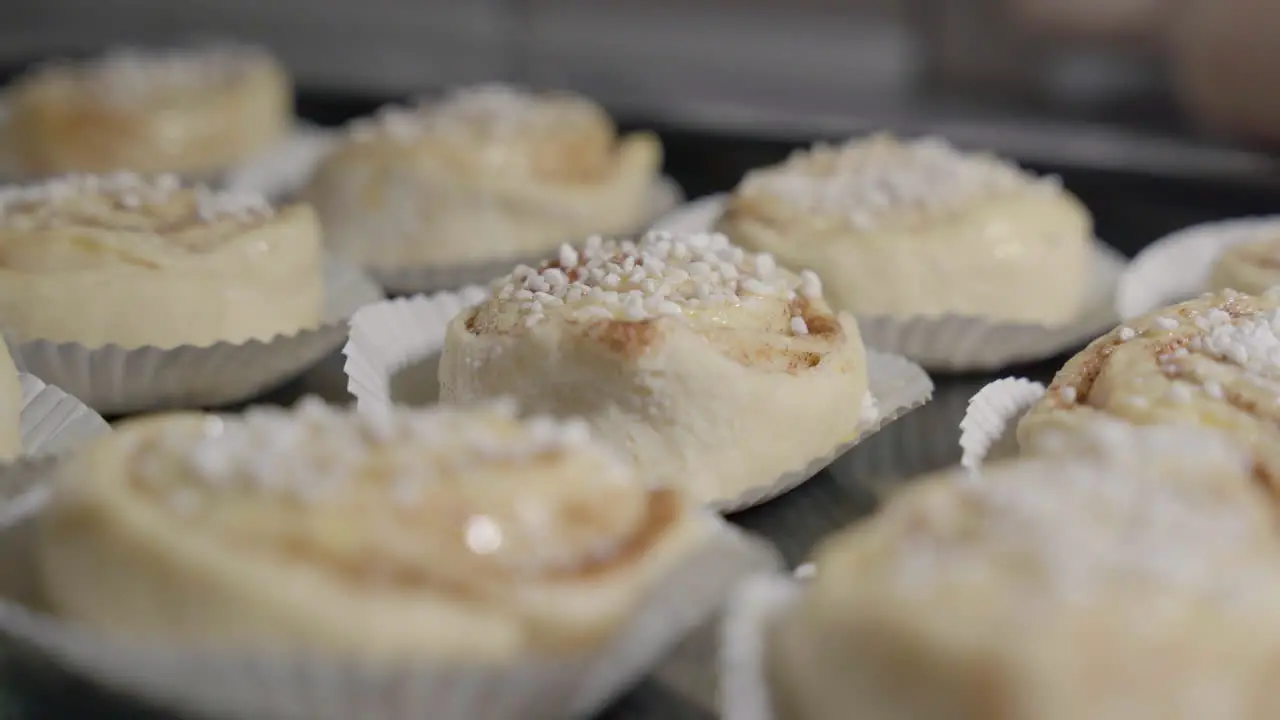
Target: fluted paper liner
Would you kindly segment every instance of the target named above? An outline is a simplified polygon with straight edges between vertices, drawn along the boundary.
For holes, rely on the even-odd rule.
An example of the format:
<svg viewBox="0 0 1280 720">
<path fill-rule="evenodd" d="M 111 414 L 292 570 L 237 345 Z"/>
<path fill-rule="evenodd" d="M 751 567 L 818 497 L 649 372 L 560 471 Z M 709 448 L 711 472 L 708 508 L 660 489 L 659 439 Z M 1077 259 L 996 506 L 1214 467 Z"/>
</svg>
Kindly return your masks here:
<svg viewBox="0 0 1280 720">
<path fill-rule="evenodd" d="M 721 720 L 775 720 L 766 668 L 766 626 L 770 619 L 796 601 L 801 593 L 801 583 L 794 579 L 773 575 L 761 575 L 743 584 L 730 603 L 723 622 L 719 656 L 720 686 L 719 708 Z"/>
<path fill-rule="evenodd" d="M 669 572 L 645 598 L 637 612 L 612 640 L 592 653 L 565 659 L 530 658 L 504 666 L 463 666 L 434 661 L 379 662 L 302 651 L 198 649 L 142 643 L 94 633 L 43 614 L 33 559 L 33 515 L 14 519 L 0 538 L 0 590 L 0 632 L 72 671 L 130 695 L 186 713 L 223 720 L 527 720 L 531 718 L 562 718 L 588 716 L 638 681 L 686 632 L 699 623 L 714 621 L 740 579 L 776 568 L 779 560 L 771 548 L 709 515 L 704 518 L 711 526 L 707 541 Z M 44 482 L 33 473 L 28 482 Z"/>
<path fill-rule="evenodd" d="M 218 184 L 227 189 L 240 192 L 259 193 L 277 203 L 295 197 L 309 181 L 314 170 L 335 145 L 337 133 L 303 122 L 298 122 L 289 136 L 227 172 Z"/>
<path fill-rule="evenodd" d="M 984 460 L 995 459 L 1015 454 L 1017 450 L 1015 432 L 1019 420 L 1045 394 L 1045 385 L 1023 378 L 1004 378 L 988 384 L 971 398 L 967 411 L 960 424 L 961 434 L 959 442 L 962 450 L 961 465 L 972 474 L 978 472 Z"/>
<path fill-rule="evenodd" d="M 1280 216 L 1242 218 L 1195 225 L 1170 234 L 1149 245 L 1136 256 L 1122 276 L 1117 295 L 1117 314 L 1125 320 L 1142 315 L 1162 307 L 1193 298 L 1203 293 L 1224 289 L 1209 287 L 1213 266 L 1223 251 L 1235 245 L 1266 239 L 1280 234 Z"/>
<path fill-rule="evenodd" d="M 383 299 L 381 291 L 362 271 L 330 258 L 325 265 L 326 306 L 322 325 L 268 340 L 198 346 L 125 348 L 115 345 L 89 347 L 81 344 L 38 340 L 9 344 L 20 367 L 67 392 L 102 414 L 114 415 L 134 412 L 223 406 L 247 400 L 291 379 L 340 346 L 345 339 L 350 316 L 361 306 Z"/>
<path fill-rule="evenodd" d="M 373 278 L 389 292 L 395 294 L 424 293 L 456 289 L 471 285 L 483 285 L 508 273 L 519 264 L 536 266 L 544 261 L 555 257 L 559 249 L 551 248 L 545 252 L 527 256 L 517 256 L 496 260 L 472 263 L 423 267 L 381 267 L 371 264 L 365 268 Z M 669 212 L 683 201 L 683 191 L 673 179 L 663 176 L 656 180 L 651 191 L 649 214 L 650 219 L 659 217 Z M 575 242 L 583 238 L 565 238 L 565 242 Z M 483 238 L 478 238 L 476 242 L 483 242 Z"/>
<path fill-rule="evenodd" d="M 1127 262 L 1124 256 L 1100 241 L 1094 241 L 1094 267 L 1090 274 L 1091 285 L 1085 306 L 1073 322 L 1062 326 L 1050 326 L 1034 323 L 1004 321 L 991 318 L 953 314 L 905 317 L 859 314 L 856 318 L 866 346 L 907 357 L 930 370 L 951 372 L 990 371 L 1011 365 L 1051 357 L 1069 349 L 1082 346 L 1115 327 L 1118 321 L 1115 311 L 1116 289 Z M 712 230 L 723 211 L 728 195 L 717 194 L 688 203 L 656 222 L 651 229 L 685 233 L 707 232 Z"/>
<path fill-rule="evenodd" d="M 110 427 L 100 416 L 77 399 L 57 387 L 49 385 L 34 375 L 20 372 L 19 378 L 22 392 L 22 405 L 20 417 L 20 432 L 23 455 L 28 458 L 59 454 L 109 431 Z"/>
<path fill-rule="evenodd" d="M 471 285 L 459 291 L 395 299 L 364 307 L 353 317 L 350 339 L 343 351 L 349 391 L 355 398 L 358 410 L 365 412 L 401 403 L 422 404 L 439 399 L 436 371 L 448 323 L 461 311 L 487 298 L 487 289 Z M 712 508 L 725 513 L 740 511 L 775 498 L 808 480 L 844 453 L 902 415 L 926 403 L 932 396 L 933 384 L 921 367 L 899 356 L 868 349 L 867 355 L 870 392 L 874 399 L 874 413 L 864 412 L 863 421 L 856 435 L 824 455 L 811 460 L 767 484 L 751 488 L 735 496 L 718 499 L 710 504 Z M 413 366 L 413 377 L 398 378 L 397 373 Z"/>
<path fill-rule="evenodd" d="M 28 373 L 19 373 L 22 396 L 20 422 L 21 456 L 9 462 L 0 462 L 0 526 L 12 517 L 19 517 L 41 506 L 47 498 L 47 487 L 26 480 L 30 474 L 44 472 L 58 460 L 59 456 L 81 444 L 110 431 L 110 427 L 99 415 L 72 396 Z"/>
</svg>

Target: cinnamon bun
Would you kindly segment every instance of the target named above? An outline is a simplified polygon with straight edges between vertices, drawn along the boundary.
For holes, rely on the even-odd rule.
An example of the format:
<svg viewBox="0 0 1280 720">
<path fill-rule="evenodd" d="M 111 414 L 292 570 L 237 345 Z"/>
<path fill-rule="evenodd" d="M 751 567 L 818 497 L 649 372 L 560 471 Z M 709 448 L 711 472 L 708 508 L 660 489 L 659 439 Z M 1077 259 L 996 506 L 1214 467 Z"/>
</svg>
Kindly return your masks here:
<svg viewBox="0 0 1280 720">
<path fill-rule="evenodd" d="M 1259 295 L 1280 283 L 1280 236 L 1227 247 L 1218 257 L 1210 273 L 1210 289 L 1232 289 L 1249 294 Z"/>
<path fill-rule="evenodd" d="M 318 209 L 329 245 L 339 255 L 367 266 L 387 268 L 467 264 L 552 253 L 559 244 L 592 233 L 633 232 L 647 221 L 650 193 L 661 164 L 661 144 L 647 132 L 618 138 L 612 121 L 602 108 L 585 98 L 564 94 L 532 94 L 497 85 L 461 90 L 439 102 L 408 108 L 386 108 L 375 118 L 354 123 L 344 143 L 323 160 L 305 194 Z"/>
<path fill-rule="evenodd" d="M 855 436 L 869 388 L 865 352 L 854 318 L 830 310 L 816 274 L 780 269 L 769 254 L 746 253 L 719 234 L 678 236 L 654 231 L 634 241 L 591 238 L 580 248 L 562 246 L 559 258 L 537 268 L 521 267 L 493 284 L 489 298 L 458 316 L 448 325 L 439 373 L 442 400 L 459 402 L 511 394 L 531 411 L 586 418 L 598 436 L 632 459 L 646 476 L 686 487 L 700 502 L 723 501 L 771 482 Z"/>
<path fill-rule="evenodd" d="M 23 403 L 21 386 L 15 365 L 4 341 L 0 338 L 0 461 L 9 460 L 18 456 L 22 450 L 20 427 L 20 419 Z"/>
<path fill-rule="evenodd" d="M 1116 423 L 1098 436 L 1108 438 L 1082 456 L 1025 458 L 988 466 L 979 480 L 947 472 L 919 482 L 889 501 L 876 517 L 825 542 L 816 554 L 816 573 L 795 601 L 765 624 L 765 665 L 776 716 L 790 720 L 894 720 L 1124 718 L 1128 720 L 1219 718 L 1262 720 L 1280 712 L 1280 696 L 1272 681 L 1280 632 L 1280 554 L 1275 519 L 1250 476 L 1248 459 L 1228 442 L 1201 428 L 1140 428 Z"/>
<path fill-rule="evenodd" d="M 775 254 L 783 264 L 818 269 L 835 307 L 862 315 L 923 316 L 954 314 L 1051 325 L 1067 324 L 1077 316 L 1086 300 L 1092 253 L 1092 219 L 1085 207 L 1053 178 L 1039 178 L 1005 160 L 985 154 L 964 153 L 935 138 L 903 141 L 884 134 L 834 147 L 822 145 L 795 154 L 782 164 L 750 172 L 734 191 L 716 228 L 747 249 Z"/>
<path fill-rule="evenodd" d="M 202 186 L 182 186 L 174 175 L 148 180 L 122 173 L 104 176 L 82 175 L 66 176 L 38 184 L 0 189 L 0 322 L 20 341 L 42 339 L 96 346 L 116 344 L 126 347 L 195 345 L 263 339 L 320 324 L 324 298 L 320 230 L 313 211 L 304 204 L 275 209 L 260 196 L 214 191 Z"/>
<path fill-rule="evenodd" d="M 1016 432 L 1021 445 L 1033 444 L 1045 432 L 1073 432 L 1096 417 L 1107 416 L 1138 424 L 1194 424 L 1223 430 L 1255 455 L 1258 473 L 1273 490 L 1280 491 L 1280 317 L 1280 293 L 1272 291 L 1258 297 L 1227 290 L 1161 309 L 1130 321 L 1099 338 L 1066 363 L 1053 380 L 1043 398 L 1020 422 Z"/>
<path fill-rule="evenodd" d="M 61 470 L 51 504 L 40 520 L 38 558 L 48 599 L 59 616 L 102 632 L 200 646 L 287 646 L 372 657 L 419 658 L 483 665 L 526 659 L 531 655 L 565 656 L 597 648 L 612 638 L 660 577 L 705 538 L 711 526 L 677 491 L 640 482 L 628 466 L 590 440 L 585 424 L 542 417 L 519 421 L 510 402 L 465 408 L 399 409 L 363 416 L 309 399 L 293 409 L 252 409 L 239 419 L 178 413 L 132 421 L 72 458 Z"/>
<path fill-rule="evenodd" d="M 157 52 L 119 50 L 85 63 L 62 63 L 45 66 L 23 77 L 8 94 L 10 140 L 20 172 L 40 176 L 79 172 L 110 172 L 126 170 L 144 173 L 172 172 L 204 178 L 232 167 L 282 139 L 293 123 L 292 85 L 285 71 L 266 51 L 237 45 Z"/>
</svg>

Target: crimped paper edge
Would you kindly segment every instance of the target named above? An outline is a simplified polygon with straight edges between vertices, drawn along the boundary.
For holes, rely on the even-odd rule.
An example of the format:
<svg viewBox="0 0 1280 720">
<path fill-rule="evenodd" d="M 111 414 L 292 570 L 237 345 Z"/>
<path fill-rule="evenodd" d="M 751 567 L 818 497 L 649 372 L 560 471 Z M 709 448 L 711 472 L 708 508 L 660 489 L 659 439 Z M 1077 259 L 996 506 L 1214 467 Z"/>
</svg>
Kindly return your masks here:
<svg viewBox="0 0 1280 720">
<path fill-rule="evenodd" d="M 856 318 L 867 345 L 912 359 L 929 370 L 948 372 L 991 371 L 1014 364 L 1046 358 L 1088 342 L 1115 327 L 1120 322 L 1115 312 L 1117 289 L 1128 266 L 1127 258 L 1110 246 L 1095 238 L 1091 281 L 1090 298 L 1075 321 L 1061 326 L 994 320 L 986 317 L 952 314 L 908 317 L 860 314 Z M 689 233 L 711 231 L 729 196 L 726 192 L 692 200 L 652 224 L 652 230 Z M 1005 336 L 1004 344 L 992 342 L 990 336 L 996 332 Z"/>
<path fill-rule="evenodd" d="M 1042 398 L 1046 391 L 1046 385 L 1024 378 L 1010 377 L 993 381 L 982 388 L 970 399 L 966 412 L 959 425 L 961 432 L 959 442 L 962 452 L 961 466 L 972 475 L 979 472 L 982 464 L 990 450 L 1016 430 L 1018 420 Z"/>
<path fill-rule="evenodd" d="M 102 417 L 76 398 L 57 387 L 45 383 L 38 377 L 29 373 L 18 373 L 23 395 L 20 422 L 23 457 L 34 458 L 57 454 L 110 431 L 110 427 Z"/>
<path fill-rule="evenodd" d="M 455 290 L 469 285 L 484 284 L 508 273 L 519 264 L 535 266 L 556 256 L 557 248 L 549 248 L 543 252 L 477 262 L 417 267 L 380 266 L 374 263 L 366 264 L 365 269 L 384 289 L 395 294 L 428 293 Z M 683 189 L 672 177 L 661 175 L 655 178 L 651 191 L 651 204 L 650 217 L 659 217 L 679 206 L 684 197 Z M 566 238 L 565 242 L 573 242 L 579 238 Z M 640 227 L 647 226 L 648 219 Z"/>
<path fill-rule="evenodd" d="M 304 651 L 263 648 L 248 650 L 193 649 L 128 642 L 70 625 L 9 598 L 0 599 L 0 631 L 34 648 L 70 669 L 131 695 L 176 709 L 247 720 L 302 717 L 301 711 L 315 707 L 314 688 L 323 687 L 328 693 L 345 694 L 340 707 L 368 712 L 370 703 L 360 692 L 369 677 L 385 680 L 388 687 L 425 684 L 433 689 L 446 688 L 445 699 L 433 694 L 425 706 L 375 715 L 390 720 L 431 717 L 441 702 L 450 707 L 449 720 L 524 720 L 523 699 L 508 698 L 498 705 L 516 711 L 495 715 L 477 712 L 474 703 L 513 690 L 528 698 L 551 680 L 560 695 L 553 705 L 573 717 L 592 715 L 647 676 L 691 630 L 703 623 L 718 622 L 743 579 L 776 570 L 782 565 L 777 551 L 766 542 L 732 526 L 707 511 L 699 516 L 707 525 L 703 542 L 666 570 L 665 577 L 648 589 L 639 610 L 626 621 L 612 639 L 578 657 L 556 659 L 536 658 L 507 667 L 453 666 L 423 659 L 390 665 L 364 659 L 323 656 Z M 254 684 L 257 707 L 271 705 L 272 711 L 250 717 L 223 707 L 216 713 L 191 693 L 186 694 L 136 673 L 156 665 L 157 660 L 179 657 L 185 669 L 201 668 L 222 679 L 223 690 L 244 685 L 226 682 L 227 675 L 264 678 Z M 10 523 L 32 520 L 31 513 L 0 513 L 9 532 L 30 532 L 30 527 L 14 530 Z M 133 668 L 115 666 L 113 659 L 123 657 L 141 659 Z M 26 476 L 31 490 L 48 487 L 44 477 Z M 341 680 L 338 691 L 324 680 Z M 458 697 L 473 704 L 458 708 Z M 385 704 L 379 697 L 372 704 Z"/>
<path fill-rule="evenodd" d="M 1235 245 L 1265 238 L 1280 231 L 1280 215 L 1242 217 L 1195 224 L 1166 235 L 1147 246 L 1133 259 L 1121 278 L 1116 297 L 1116 313 L 1124 320 L 1143 315 L 1164 306 L 1191 299 L 1202 293 L 1218 289 L 1208 287 L 1213 264 L 1222 252 Z"/>
<path fill-rule="evenodd" d="M 224 172 L 216 185 L 230 191 L 262 194 L 275 202 L 294 196 L 304 188 L 314 170 L 332 150 L 340 135 L 338 131 L 320 126 L 296 117 L 294 124 L 288 134 L 278 142 Z M 266 181 L 254 176 L 255 172 L 267 175 Z"/>
<path fill-rule="evenodd" d="M 762 575 L 751 579 L 742 585 L 729 605 L 722 628 L 719 654 L 720 694 L 718 701 L 719 716 L 724 720 L 774 720 L 773 704 L 765 664 L 767 645 L 765 626 L 770 619 L 796 602 L 800 598 L 802 584 L 791 578 L 774 575 Z"/>
<path fill-rule="evenodd" d="M 165 357 L 181 357 L 188 363 L 193 355 L 206 358 L 221 355 L 230 356 L 223 364 L 243 378 L 252 369 L 234 361 L 237 356 L 274 352 L 296 352 L 300 344 L 313 351 L 298 357 L 292 375 L 302 371 L 342 344 L 352 316 L 361 308 L 384 299 L 385 295 L 363 270 L 341 259 L 325 256 L 326 312 L 323 324 L 289 333 L 282 333 L 265 340 L 255 339 L 241 343 L 221 342 L 205 345 L 184 345 L 172 348 L 149 346 L 127 348 L 114 344 L 92 347 L 74 342 L 59 342 L 47 340 L 9 341 L 9 346 L 20 369 L 65 381 L 60 375 L 76 375 L 79 381 L 62 383 L 70 392 L 87 400 L 100 412 L 121 413 L 184 406 L 184 403 L 136 401 L 146 396 L 149 379 L 96 371 L 101 368 L 122 368 L 132 364 L 145 364 L 135 358 L 150 356 L 163 363 Z M 250 394 L 210 399 L 202 405 L 229 404 L 242 401 L 268 388 L 276 379 L 266 378 L 261 382 L 244 384 L 256 387 Z M 94 380 L 105 374 L 111 374 L 113 381 L 124 388 L 90 387 Z M 98 396 L 108 396 L 114 400 L 93 401 Z M 125 391 L 131 386 L 141 389 Z"/>
<path fill-rule="evenodd" d="M 448 323 L 460 312 L 484 300 L 489 292 L 480 286 L 470 286 L 460 291 L 393 299 L 365 307 L 353 317 L 350 338 L 343 350 L 349 392 L 354 398 L 359 412 L 379 412 L 394 405 L 391 383 L 395 374 L 412 363 L 440 352 L 443 348 Z M 733 497 L 711 502 L 707 506 L 724 514 L 741 511 L 770 501 L 801 485 L 846 452 L 909 412 L 927 403 L 932 397 L 934 386 L 927 373 L 917 364 L 900 356 L 869 349 L 867 353 L 868 374 L 878 409 L 875 419 L 861 424 L 856 437 L 768 483 L 743 490 Z M 410 344 L 396 327 L 413 327 L 422 335 Z M 875 394 L 877 384 L 889 386 Z"/>
</svg>

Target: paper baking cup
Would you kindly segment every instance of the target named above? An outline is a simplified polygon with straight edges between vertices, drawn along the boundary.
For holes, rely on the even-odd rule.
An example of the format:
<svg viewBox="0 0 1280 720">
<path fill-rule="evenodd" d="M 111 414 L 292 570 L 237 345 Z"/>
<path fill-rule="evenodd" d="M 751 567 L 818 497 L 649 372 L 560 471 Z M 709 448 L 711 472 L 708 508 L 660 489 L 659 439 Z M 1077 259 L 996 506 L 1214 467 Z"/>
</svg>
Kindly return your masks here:
<svg viewBox="0 0 1280 720">
<path fill-rule="evenodd" d="M 21 458 L 0 465 L 0 527 L 14 518 L 23 516 L 42 506 L 48 495 L 48 487 L 34 482 L 32 478 L 47 472 L 63 453 L 110 431 L 110 426 L 97 414 L 75 398 L 27 373 L 20 373 L 19 378 L 22 394 L 20 417 Z"/>
<path fill-rule="evenodd" d="M 990 371 L 1014 364 L 1046 358 L 1085 344 L 1115 327 L 1118 321 L 1115 311 L 1116 289 L 1127 263 L 1124 256 L 1100 241 L 1095 241 L 1091 285 L 1086 306 L 1072 323 L 1061 326 L 1049 326 L 1033 323 L 1002 321 L 984 317 L 957 315 L 899 317 L 883 315 L 858 315 L 857 320 L 863 339 L 869 347 L 910 358 L 930 370 L 949 372 Z M 728 194 L 716 194 L 686 204 L 656 222 L 651 229 L 683 233 L 707 232 L 713 229 L 727 202 Z"/>
<path fill-rule="evenodd" d="M 766 668 L 766 626 L 771 619 L 794 603 L 800 596 L 802 585 L 796 580 L 779 576 L 761 575 L 744 583 L 729 605 L 722 628 L 719 659 L 720 687 L 719 707 L 721 720 L 774 720 L 773 706 Z"/>
<path fill-rule="evenodd" d="M 240 192 L 259 193 L 277 203 L 295 197 L 309 181 L 314 170 L 335 145 L 338 137 L 338 132 L 300 121 L 288 137 L 237 167 L 227 172 L 218 184 L 227 189 Z"/>
<path fill-rule="evenodd" d="M 145 347 L 128 349 L 118 346 L 88 347 L 81 344 L 39 340 L 10 344 L 19 367 L 68 392 L 102 414 L 110 415 L 167 409 L 215 407 L 247 400 L 297 375 L 340 346 L 346 337 L 347 321 L 359 307 L 383 298 L 381 291 L 362 271 L 330 258 L 325 267 L 326 300 L 325 321 L 321 326 L 268 340 L 170 348 Z"/>
<path fill-rule="evenodd" d="M 354 397 L 361 412 L 379 411 L 397 403 L 424 404 L 438 400 L 438 381 L 436 371 L 448 323 L 462 310 L 487 298 L 487 290 L 472 285 L 460 291 L 389 300 L 362 308 L 352 319 L 351 337 L 344 350 L 349 391 Z M 739 511 L 766 502 L 798 486 L 884 426 L 928 401 L 934 392 L 932 382 L 922 368 L 904 358 L 870 349 L 867 354 L 870 392 L 874 398 L 875 414 L 866 414 L 856 434 L 840 446 L 769 483 L 711 503 L 712 508 L 726 513 Z"/>
<path fill-rule="evenodd" d="M 453 265 L 436 265 L 428 267 L 408 267 L 388 268 L 371 266 L 366 268 L 370 275 L 389 292 L 396 294 L 407 294 L 451 290 L 470 285 L 482 285 L 508 273 L 519 264 L 535 266 L 556 256 L 558 249 L 552 248 L 545 252 L 523 257 L 517 256 L 506 259 Z M 649 218 L 661 217 L 680 204 L 684 197 L 682 189 L 673 179 L 664 176 L 656 180 L 651 191 Z M 567 243 L 581 238 L 565 238 Z"/>
<path fill-rule="evenodd" d="M 1022 378 L 1004 378 L 988 384 L 973 396 L 960 426 L 961 465 L 972 474 L 978 472 L 984 460 L 1011 456 L 1017 452 L 1015 432 L 1018 422 L 1045 394 L 1046 388 L 1043 384 Z"/>
<path fill-rule="evenodd" d="M 11 522 L 0 539 L 4 600 L 0 602 L 0 633 L 69 670 L 124 693 L 185 714 L 227 720 L 523 720 L 534 718 L 564 718 L 590 715 L 633 684 L 694 624 L 714 620 L 741 579 L 778 567 L 773 549 L 709 516 L 706 521 L 716 524 L 708 542 L 673 570 L 641 604 L 633 618 L 610 643 L 595 652 L 565 660 L 530 660 L 503 667 L 451 666 L 428 661 L 383 663 L 286 650 L 199 650 L 140 643 L 94 633 L 43 614 L 33 559 L 32 516 Z"/>
<path fill-rule="evenodd" d="M 47 384 L 38 377 L 28 373 L 20 373 L 19 377 L 22 393 L 22 406 L 20 418 L 20 431 L 23 456 L 31 458 L 60 454 L 109 431 L 110 427 L 103 418 L 77 399 L 58 388 Z"/>
<path fill-rule="evenodd" d="M 1213 266 L 1223 251 L 1235 245 L 1268 239 L 1280 233 L 1280 216 L 1243 218 L 1195 225 L 1168 235 L 1148 246 L 1136 256 L 1122 276 L 1117 293 L 1117 313 L 1126 320 L 1172 304 L 1193 298 L 1203 293 L 1221 289 L 1209 287 Z"/>
</svg>

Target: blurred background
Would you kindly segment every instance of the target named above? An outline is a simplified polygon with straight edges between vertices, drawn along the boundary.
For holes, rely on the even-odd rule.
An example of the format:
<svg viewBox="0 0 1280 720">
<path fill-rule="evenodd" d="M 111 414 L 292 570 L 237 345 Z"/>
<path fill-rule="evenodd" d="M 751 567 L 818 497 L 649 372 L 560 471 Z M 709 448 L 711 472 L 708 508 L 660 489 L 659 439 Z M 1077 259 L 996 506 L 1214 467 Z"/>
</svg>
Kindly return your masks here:
<svg viewBox="0 0 1280 720">
<path fill-rule="evenodd" d="M 94 51 L 113 44 L 167 44 L 213 36 L 260 42 L 278 53 L 296 74 L 305 101 L 318 101 L 311 114 L 342 113 L 322 106 L 325 100 L 383 100 L 486 79 L 578 90 L 596 98 L 625 119 L 764 137 L 838 135 L 871 126 L 940 131 L 958 142 L 984 146 L 1028 159 L 1189 175 L 1264 176 L 1273 170 L 1269 158 L 1249 150 L 1280 142 L 1280 101 L 1269 96 L 1280 71 L 1280 53 L 1268 39 L 1280 16 L 1280 4 L 1259 0 L 458 0 L 97 0 L 9 0 L 0 39 L 0 66 L 12 71 L 37 58 Z"/>
</svg>

